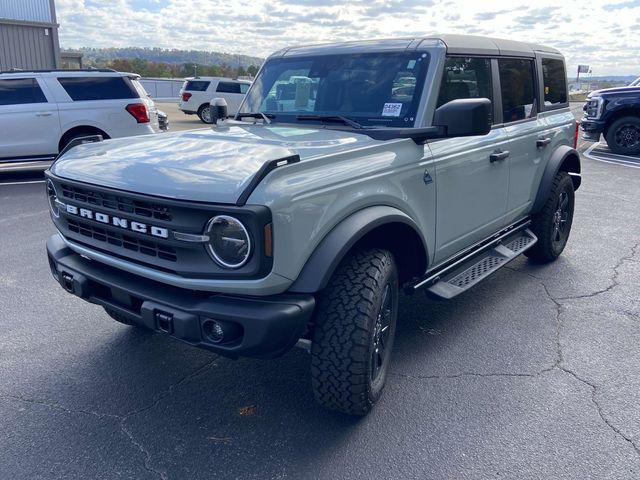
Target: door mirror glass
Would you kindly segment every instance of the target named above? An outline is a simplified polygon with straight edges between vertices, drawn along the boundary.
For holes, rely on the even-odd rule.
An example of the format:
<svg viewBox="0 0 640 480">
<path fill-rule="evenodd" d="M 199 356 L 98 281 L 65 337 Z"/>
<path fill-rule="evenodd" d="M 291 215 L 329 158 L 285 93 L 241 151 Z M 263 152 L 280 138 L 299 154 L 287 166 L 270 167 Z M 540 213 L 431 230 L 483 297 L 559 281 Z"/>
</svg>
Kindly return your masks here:
<svg viewBox="0 0 640 480">
<path fill-rule="evenodd" d="M 492 119 L 492 104 L 490 100 L 486 98 L 471 98 L 469 99 L 457 99 L 448 102 L 436 109 L 433 125 L 444 129 L 446 137 L 473 136 L 485 135 L 489 133 L 491 129 Z"/>
</svg>

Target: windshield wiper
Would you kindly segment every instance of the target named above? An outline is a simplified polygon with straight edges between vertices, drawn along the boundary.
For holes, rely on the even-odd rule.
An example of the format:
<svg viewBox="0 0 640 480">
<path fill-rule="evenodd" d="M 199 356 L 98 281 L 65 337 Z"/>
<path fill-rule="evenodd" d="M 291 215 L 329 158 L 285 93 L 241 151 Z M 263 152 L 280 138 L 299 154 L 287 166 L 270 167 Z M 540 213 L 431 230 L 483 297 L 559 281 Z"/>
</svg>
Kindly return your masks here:
<svg viewBox="0 0 640 480">
<path fill-rule="evenodd" d="M 270 124 L 271 120 L 269 119 L 275 118 L 275 115 L 267 113 L 266 114 L 262 112 L 245 112 L 243 113 L 237 113 L 235 117 L 235 118 L 240 119 L 244 117 L 258 118 L 263 120 L 265 124 Z"/>
<path fill-rule="evenodd" d="M 296 118 L 303 121 L 312 120 L 316 120 L 334 122 L 341 122 L 354 128 L 359 129 L 365 128 L 363 125 L 355 121 L 341 115 L 298 115 Z"/>
</svg>

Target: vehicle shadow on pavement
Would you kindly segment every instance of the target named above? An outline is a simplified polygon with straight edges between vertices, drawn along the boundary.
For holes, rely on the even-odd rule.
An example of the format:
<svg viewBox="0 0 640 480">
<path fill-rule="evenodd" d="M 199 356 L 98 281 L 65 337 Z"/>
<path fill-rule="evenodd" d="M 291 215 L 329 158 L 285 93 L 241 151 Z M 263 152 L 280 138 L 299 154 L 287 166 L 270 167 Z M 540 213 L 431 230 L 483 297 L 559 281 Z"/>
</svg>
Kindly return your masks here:
<svg viewBox="0 0 640 480">
<path fill-rule="evenodd" d="M 309 378 L 309 353 L 295 349 L 276 360 L 226 359 L 189 346 L 168 337 L 116 324 L 99 308 L 74 299 L 65 301 L 68 326 L 77 330 L 76 344 L 61 345 L 59 355 L 22 389 L 25 397 L 37 398 L 45 412 L 33 412 L 40 434 L 33 432 L 33 440 L 42 449 L 56 450 L 71 440 L 78 450 L 94 452 L 77 465 L 59 466 L 54 458 L 44 458 L 33 474 L 34 478 L 45 469 L 58 468 L 68 473 L 98 466 L 104 471 L 128 471 L 146 463 L 147 468 L 131 475 L 143 479 L 153 470 L 167 473 L 167 478 L 275 478 L 295 471 L 294 478 L 335 478 L 338 470 L 352 471 L 343 478 L 358 478 L 353 457 L 371 458 L 365 447 L 382 433 L 390 442 L 403 443 L 407 429 L 414 435 L 433 421 L 425 415 L 424 395 L 443 396 L 442 386 L 419 385 L 420 379 L 470 372 L 535 372 L 553 361 L 554 309 L 534 280 L 518 272 L 504 270 L 452 302 L 434 302 L 419 294 L 401 299 L 399 324 L 390 380 L 383 398 L 369 416 L 361 419 L 327 411 L 315 404 Z M 402 401 L 406 394 L 417 396 L 411 402 Z M 385 443 L 375 439 L 375 451 Z M 36 318 L 44 317 L 44 312 L 34 312 Z M 426 451 L 422 462 L 430 463 Z M 393 472 L 381 473 L 383 479 Z"/>
</svg>

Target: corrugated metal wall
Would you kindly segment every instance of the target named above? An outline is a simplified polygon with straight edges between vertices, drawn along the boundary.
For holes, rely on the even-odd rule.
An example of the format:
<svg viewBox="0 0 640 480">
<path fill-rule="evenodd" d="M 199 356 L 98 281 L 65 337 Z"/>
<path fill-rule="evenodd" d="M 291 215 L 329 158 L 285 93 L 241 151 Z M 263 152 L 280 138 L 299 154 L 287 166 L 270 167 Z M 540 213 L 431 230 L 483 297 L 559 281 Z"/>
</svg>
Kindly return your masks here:
<svg viewBox="0 0 640 480">
<path fill-rule="evenodd" d="M 13 20 L 49 23 L 53 22 L 50 0 L 0 0 L 0 18 L 4 18 Z"/>
<path fill-rule="evenodd" d="M 150 96 L 155 99 L 164 99 L 177 101 L 179 96 L 179 92 L 184 82 L 184 79 L 171 79 L 141 78 L 141 83 Z"/>
<path fill-rule="evenodd" d="M 56 67 L 53 32 L 51 28 L 4 24 L 0 23 L 0 70 L 7 70 L 11 68 L 32 69 L 51 69 Z M 45 36 L 45 30 L 49 32 Z"/>
</svg>

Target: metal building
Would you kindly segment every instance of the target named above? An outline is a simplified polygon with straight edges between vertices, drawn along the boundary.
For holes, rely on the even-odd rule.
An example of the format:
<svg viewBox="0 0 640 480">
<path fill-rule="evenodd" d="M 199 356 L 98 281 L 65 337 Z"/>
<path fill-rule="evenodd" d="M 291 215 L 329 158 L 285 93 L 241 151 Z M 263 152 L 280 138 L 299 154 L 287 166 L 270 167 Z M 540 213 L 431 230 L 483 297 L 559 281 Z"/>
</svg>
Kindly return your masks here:
<svg viewBox="0 0 640 480">
<path fill-rule="evenodd" d="M 60 50 L 58 38 L 58 25 L 56 21 L 54 0 L 0 0 L 0 71 L 13 68 L 28 69 L 51 69 L 60 67 Z"/>
</svg>

